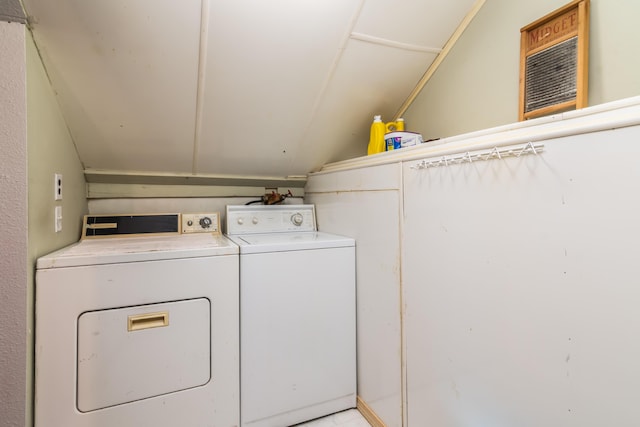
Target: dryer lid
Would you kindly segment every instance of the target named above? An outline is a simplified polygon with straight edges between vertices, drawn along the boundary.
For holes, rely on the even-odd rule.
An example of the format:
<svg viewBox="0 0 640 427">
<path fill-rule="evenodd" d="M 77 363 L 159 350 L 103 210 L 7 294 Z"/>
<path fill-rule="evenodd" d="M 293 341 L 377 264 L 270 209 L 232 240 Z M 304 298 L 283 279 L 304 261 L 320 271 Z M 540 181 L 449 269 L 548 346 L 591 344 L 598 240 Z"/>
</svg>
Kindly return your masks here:
<svg viewBox="0 0 640 427">
<path fill-rule="evenodd" d="M 82 241 L 37 259 L 37 269 L 41 269 L 82 266 L 160 260 L 188 258 L 238 254 L 238 247 L 223 236 L 207 234 L 197 234 L 193 235 L 178 235 L 139 237 L 129 237 L 89 240 Z"/>
</svg>

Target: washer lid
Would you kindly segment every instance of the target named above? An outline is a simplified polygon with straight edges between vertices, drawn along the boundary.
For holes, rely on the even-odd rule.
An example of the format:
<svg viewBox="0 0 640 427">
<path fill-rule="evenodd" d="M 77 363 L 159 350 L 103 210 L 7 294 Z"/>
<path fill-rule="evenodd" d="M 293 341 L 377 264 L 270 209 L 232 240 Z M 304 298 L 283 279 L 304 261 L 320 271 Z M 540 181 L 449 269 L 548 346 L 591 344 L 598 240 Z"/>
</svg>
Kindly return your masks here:
<svg viewBox="0 0 640 427">
<path fill-rule="evenodd" d="M 355 242 L 352 238 L 321 232 L 295 232 L 291 233 L 277 233 L 255 234 L 232 236 L 228 237 L 239 245 L 241 254 L 262 253 L 301 250 L 319 249 L 355 246 Z"/>
<path fill-rule="evenodd" d="M 238 247 L 223 236 L 207 234 L 196 234 L 194 235 L 181 235 L 113 238 L 105 239 L 85 240 L 42 257 L 37 260 L 37 268 L 42 269 L 133 262 L 213 256 L 238 254 Z"/>
</svg>

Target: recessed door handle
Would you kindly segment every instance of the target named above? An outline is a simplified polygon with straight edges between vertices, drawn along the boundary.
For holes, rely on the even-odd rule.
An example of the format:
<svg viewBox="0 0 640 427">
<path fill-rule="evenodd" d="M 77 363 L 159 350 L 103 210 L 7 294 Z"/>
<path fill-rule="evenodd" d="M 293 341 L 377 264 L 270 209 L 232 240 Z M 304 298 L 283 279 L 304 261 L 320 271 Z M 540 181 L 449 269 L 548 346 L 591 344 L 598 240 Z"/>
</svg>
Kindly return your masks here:
<svg viewBox="0 0 640 427">
<path fill-rule="evenodd" d="M 160 327 L 164 327 L 169 325 L 169 314 L 168 310 L 163 312 L 159 312 L 128 316 L 128 326 L 127 328 L 129 332 L 153 328 Z"/>
</svg>

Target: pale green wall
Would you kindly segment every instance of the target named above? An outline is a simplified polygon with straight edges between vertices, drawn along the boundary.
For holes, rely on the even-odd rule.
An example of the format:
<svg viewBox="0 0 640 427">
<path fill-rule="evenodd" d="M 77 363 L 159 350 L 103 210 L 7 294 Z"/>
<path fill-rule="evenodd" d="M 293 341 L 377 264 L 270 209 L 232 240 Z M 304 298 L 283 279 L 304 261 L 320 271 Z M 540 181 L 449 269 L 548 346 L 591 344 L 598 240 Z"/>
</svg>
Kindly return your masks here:
<svg viewBox="0 0 640 427">
<path fill-rule="evenodd" d="M 450 136 L 518 121 L 519 62 L 520 56 L 520 28 L 566 4 L 569 0 L 488 0 L 404 116 L 409 130 L 420 132 L 425 139 Z M 589 106 L 633 96 L 640 95 L 640 26 L 637 21 L 640 16 L 640 0 L 591 0 L 589 76 Z"/>
<path fill-rule="evenodd" d="M 27 121 L 28 195 L 28 251 L 29 273 L 27 295 L 28 306 L 27 313 L 30 335 L 28 339 L 30 350 L 28 354 L 27 367 L 28 387 L 27 392 L 28 418 L 31 414 L 33 368 L 33 315 L 35 262 L 38 257 L 75 242 L 79 240 L 82 217 L 87 211 L 87 205 L 83 169 L 43 67 L 33 41 L 29 33 L 26 45 L 27 85 Z M 63 201 L 54 201 L 54 173 L 63 173 Z M 56 234 L 54 230 L 54 209 L 55 205 L 61 205 L 63 212 L 63 230 Z M 26 426 L 31 426 L 32 420 L 28 419 Z"/>
</svg>

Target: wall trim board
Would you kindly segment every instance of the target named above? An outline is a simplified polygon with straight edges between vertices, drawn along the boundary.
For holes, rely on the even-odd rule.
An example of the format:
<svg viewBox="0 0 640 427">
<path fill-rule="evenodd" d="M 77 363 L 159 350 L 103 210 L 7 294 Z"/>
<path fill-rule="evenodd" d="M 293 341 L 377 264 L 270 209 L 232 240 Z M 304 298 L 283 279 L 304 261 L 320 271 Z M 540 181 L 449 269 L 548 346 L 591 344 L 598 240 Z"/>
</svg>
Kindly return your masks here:
<svg viewBox="0 0 640 427">
<path fill-rule="evenodd" d="M 294 197 L 304 197 L 304 190 L 301 188 L 253 186 L 225 186 L 203 185 L 176 185 L 154 184 L 114 183 L 101 183 L 89 182 L 87 185 L 87 198 L 91 199 L 112 198 L 173 198 L 178 197 L 183 198 L 228 197 L 260 197 L 272 191 L 276 191 L 280 194 L 286 194 L 289 190 Z"/>
<path fill-rule="evenodd" d="M 27 21 L 26 16 L 22 7 L 20 0 L 0 0 L 0 21 L 12 22 L 16 22 L 26 24 Z"/>
<path fill-rule="evenodd" d="M 85 169 L 84 173 L 87 183 L 135 184 L 160 185 L 189 185 L 251 187 L 261 187 L 274 188 L 281 187 L 302 188 L 306 185 L 307 175 L 299 175 L 282 177 L 272 176 L 253 176 L 201 174 L 162 172 L 130 171 L 94 169 Z"/>
<path fill-rule="evenodd" d="M 533 142 L 612 129 L 632 126 L 640 124 L 640 95 L 591 107 L 528 120 L 451 137 L 411 147 L 401 149 L 324 165 L 320 171 L 310 174 L 313 175 L 372 166 L 433 157 L 433 158 L 475 150 L 490 149 L 515 144 Z"/>
<path fill-rule="evenodd" d="M 371 408 L 360 396 L 357 396 L 356 408 L 369 423 L 373 427 L 387 427 L 384 423 Z"/>
</svg>

